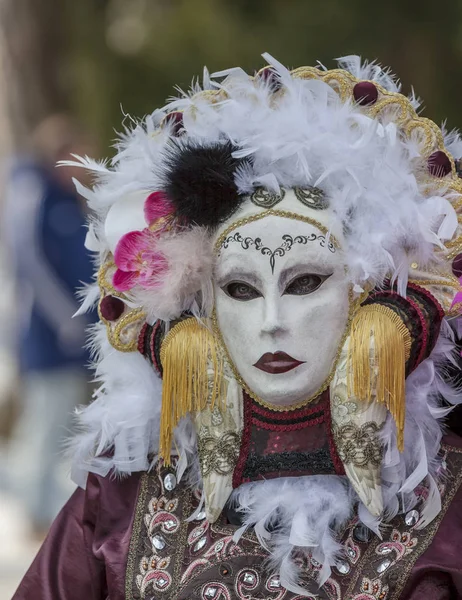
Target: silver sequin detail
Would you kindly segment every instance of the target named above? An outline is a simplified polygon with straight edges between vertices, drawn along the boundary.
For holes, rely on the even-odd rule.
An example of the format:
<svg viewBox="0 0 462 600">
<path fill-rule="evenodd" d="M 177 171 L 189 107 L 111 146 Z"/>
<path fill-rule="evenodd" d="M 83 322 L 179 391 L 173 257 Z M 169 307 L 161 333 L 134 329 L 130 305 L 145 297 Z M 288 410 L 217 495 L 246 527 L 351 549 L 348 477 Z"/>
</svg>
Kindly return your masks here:
<svg viewBox="0 0 462 600">
<path fill-rule="evenodd" d="M 420 513 L 416 510 L 412 510 L 407 513 L 405 517 L 405 521 L 406 525 L 410 526 L 414 526 L 418 521 L 420 517 Z"/>
<path fill-rule="evenodd" d="M 393 562 L 389 559 L 386 559 L 383 561 L 377 566 L 376 571 L 380 574 L 384 572 L 392 563 Z"/>
<path fill-rule="evenodd" d="M 214 598 L 217 592 L 217 588 L 212 586 L 208 586 L 210 587 L 207 587 L 204 593 L 204 595 L 208 598 Z"/>
<path fill-rule="evenodd" d="M 177 484 L 177 480 L 175 475 L 172 473 L 170 473 L 165 476 L 164 481 L 164 486 L 167 491 L 171 491 L 175 488 Z"/>
<path fill-rule="evenodd" d="M 207 541 L 207 539 L 206 537 L 202 537 L 194 546 L 194 551 L 198 551 L 202 549 L 205 545 Z"/>
<path fill-rule="evenodd" d="M 384 546 L 379 549 L 378 548 L 378 553 L 384 555 L 388 554 L 392 552 L 392 548 L 388 546 Z"/>
</svg>

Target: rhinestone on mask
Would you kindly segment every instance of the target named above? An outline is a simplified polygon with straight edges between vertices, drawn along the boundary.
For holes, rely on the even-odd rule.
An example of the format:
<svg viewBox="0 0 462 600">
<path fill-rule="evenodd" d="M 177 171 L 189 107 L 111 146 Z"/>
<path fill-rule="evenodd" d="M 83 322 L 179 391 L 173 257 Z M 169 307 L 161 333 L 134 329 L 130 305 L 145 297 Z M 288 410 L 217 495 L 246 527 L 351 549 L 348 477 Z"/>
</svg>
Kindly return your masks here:
<svg viewBox="0 0 462 600">
<path fill-rule="evenodd" d="M 420 517 L 420 513 L 416 510 L 412 510 L 407 513 L 405 517 L 405 521 L 406 525 L 411 526 L 412 526 L 416 525 Z"/>
<path fill-rule="evenodd" d="M 380 574 L 384 572 L 392 563 L 391 559 L 386 559 L 383 561 L 377 566 L 376 571 Z"/>
<path fill-rule="evenodd" d="M 167 491 L 171 491 L 175 488 L 177 484 L 177 480 L 175 475 L 172 473 L 170 473 L 165 476 L 164 481 L 164 486 Z"/>
<path fill-rule="evenodd" d="M 165 548 L 166 544 L 164 537 L 158 534 L 152 537 L 151 540 L 153 547 L 157 550 L 161 550 Z"/>
</svg>

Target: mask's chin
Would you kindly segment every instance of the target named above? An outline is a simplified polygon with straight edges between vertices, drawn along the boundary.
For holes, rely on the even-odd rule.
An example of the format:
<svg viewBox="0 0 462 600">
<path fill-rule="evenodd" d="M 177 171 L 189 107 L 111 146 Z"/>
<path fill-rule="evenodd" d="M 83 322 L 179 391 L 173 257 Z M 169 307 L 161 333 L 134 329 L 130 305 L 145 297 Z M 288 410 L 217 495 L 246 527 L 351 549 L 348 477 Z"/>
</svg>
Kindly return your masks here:
<svg viewBox="0 0 462 600">
<path fill-rule="evenodd" d="M 321 389 L 328 376 L 328 371 L 324 377 L 318 372 L 316 376 L 311 371 L 307 365 L 302 365 L 297 368 L 297 373 L 272 374 L 262 373 L 254 373 L 252 378 L 244 379 L 247 387 L 256 398 L 270 405 L 277 407 L 282 407 L 302 403 L 314 399 L 321 391 Z"/>
</svg>

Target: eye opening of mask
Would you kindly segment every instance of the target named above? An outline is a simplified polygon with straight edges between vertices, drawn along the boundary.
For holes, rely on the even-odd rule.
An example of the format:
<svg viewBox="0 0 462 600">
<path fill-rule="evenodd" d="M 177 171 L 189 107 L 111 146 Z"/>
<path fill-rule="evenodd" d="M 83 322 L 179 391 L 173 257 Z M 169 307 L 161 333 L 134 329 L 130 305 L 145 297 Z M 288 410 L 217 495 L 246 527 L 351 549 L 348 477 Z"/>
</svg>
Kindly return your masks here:
<svg viewBox="0 0 462 600">
<path fill-rule="evenodd" d="M 308 295 L 318 290 L 322 285 L 332 274 L 324 275 L 316 273 L 303 273 L 292 278 L 285 287 L 282 295 Z M 312 282 L 304 282 L 302 280 L 311 278 Z"/>
</svg>

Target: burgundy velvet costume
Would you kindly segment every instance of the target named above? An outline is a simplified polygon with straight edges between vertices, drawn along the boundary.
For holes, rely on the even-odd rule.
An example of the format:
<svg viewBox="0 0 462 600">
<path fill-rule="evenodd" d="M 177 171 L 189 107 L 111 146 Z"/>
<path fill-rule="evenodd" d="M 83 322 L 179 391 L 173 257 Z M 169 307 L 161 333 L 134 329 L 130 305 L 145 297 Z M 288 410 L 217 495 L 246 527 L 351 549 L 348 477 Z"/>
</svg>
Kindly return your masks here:
<svg viewBox="0 0 462 600">
<path fill-rule="evenodd" d="M 135 592 L 141 588 L 136 582 L 136 574 L 139 578 L 144 566 L 132 562 L 143 555 L 143 537 L 140 527 L 139 516 L 158 490 L 156 472 L 147 476 L 138 473 L 124 479 L 102 478 L 90 473 L 86 490 L 78 489 L 57 518 L 42 548 L 12 600 L 126 600 L 144 597 Z M 399 584 L 402 590 L 397 597 L 392 591 L 397 572 L 401 575 L 405 570 L 402 565 L 390 566 L 383 584 L 390 587 L 389 593 L 383 597 L 407 600 L 445 600 L 462 598 L 462 491 L 461 487 L 462 440 L 452 434 L 444 440 L 452 449 L 447 460 L 451 472 L 446 491 L 443 495 L 443 517 L 418 534 L 419 540 L 414 552 L 420 554 L 409 572 Z M 221 555 L 222 560 L 210 561 L 204 572 L 199 569 L 186 579 L 178 592 L 175 588 L 174 573 L 166 590 L 156 593 L 149 589 L 145 598 L 165 598 L 176 600 L 203 597 L 193 592 L 206 582 L 214 580 L 226 582 L 226 575 L 218 571 L 220 565 L 236 572 L 236 567 L 254 566 L 262 580 L 261 587 L 246 591 L 244 583 L 230 598 L 275 598 L 287 600 L 297 598 L 290 592 L 282 593 L 276 585 L 273 591 L 263 588 L 263 555 L 249 562 L 248 551 L 242 555 Z M 226 539 L 228 530 L 238 528 L 224 524 L 223 534 L 216 531 L 207 537 L 207 542 L 195 554 L 184 541 L 185 559 L 179 575 L 184 575 L 186 564 L 205 556 L 212 546 L 217 544 L 217 538 Z M 367 600 L 382 597 L 371 590 L 370 595 L 356 596 Z M 167 566 L 164 580 L 156 573 L 158 589 L 171 571 Z M 369 575 L 367 563 L 359 573 L 358 586 L 362 577 Z M 165 492 L 164 496 L 180 496 L 181 483 L 172 493 Z M 239 543 L 245 547 L 251 545 L 251 541 L 244 539 Z M 188 525 L 191 531 L 198 527 L 197 521 Z M 332 578 L 339 580 L 343 577 L 337 572 Z M 445 512 L 445 502 L 453 495 Z M 354 569 L 347 578 L 352 579 Z M 151 523 L 155 521 L 155 511 Z"/>
</svg>

